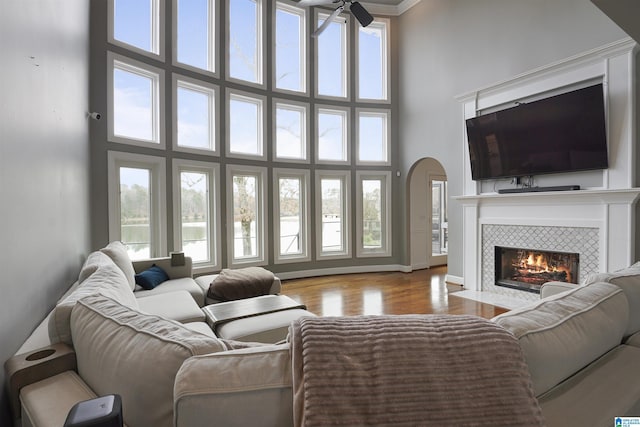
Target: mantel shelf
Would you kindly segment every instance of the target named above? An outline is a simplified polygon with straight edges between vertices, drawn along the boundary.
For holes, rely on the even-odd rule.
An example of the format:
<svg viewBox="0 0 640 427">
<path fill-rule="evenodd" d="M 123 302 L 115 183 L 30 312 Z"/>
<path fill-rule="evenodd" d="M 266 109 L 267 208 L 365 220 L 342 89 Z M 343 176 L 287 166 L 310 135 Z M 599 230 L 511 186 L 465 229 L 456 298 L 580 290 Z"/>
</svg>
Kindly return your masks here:
<svg viewBox="0 0 640 427">
<path fill-rule="evenodd" d="M 486 193 L 478 195 L 474 195 L 454 196 L 453 199 L 458 201 L 465 205 L 471 205 L 490 204 L 494 205 L 507 204 L 511 205 L 515 203 L 520 204 L 592 204 L 596 203 L 605 204 L 630 204 L 634 203 L 640 194 L 640 188 L 635 188 L 602 190 L 604 189 L 588 189 L 582 190 L 560 191 L 517 193 L 500 194 L 496 193 Z"/>
</svg>

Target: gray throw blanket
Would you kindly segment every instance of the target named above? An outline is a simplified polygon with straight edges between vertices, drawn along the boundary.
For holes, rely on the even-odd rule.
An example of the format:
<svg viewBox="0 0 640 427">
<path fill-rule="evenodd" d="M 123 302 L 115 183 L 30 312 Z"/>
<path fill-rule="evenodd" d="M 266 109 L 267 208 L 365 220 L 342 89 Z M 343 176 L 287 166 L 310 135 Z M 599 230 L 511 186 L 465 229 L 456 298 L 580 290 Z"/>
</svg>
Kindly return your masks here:
<svg viewBox="0 0 640 427">
<path fill-rule="evenodd" d="M 490 321 L 472 316 L 434 315 L 409 315 L 405 316 L 306 317 L 293 322 L 290 331 L 292 359 L 295 426 L 506 426 L 544 426 L 540 408 L 532 390 L 530 375 L 518 342 L 510 333 Z"/>
<path fill-rule="evenodd" d="M 223 269 L 210 285 L 208 292 L 208 297 L 221 301 L 229 301 L 269 294 L 271 288 L 274 280 L 274 274 L 271 272 L 261 267 L 248 267 L 239 269 Z"/>
</svg>

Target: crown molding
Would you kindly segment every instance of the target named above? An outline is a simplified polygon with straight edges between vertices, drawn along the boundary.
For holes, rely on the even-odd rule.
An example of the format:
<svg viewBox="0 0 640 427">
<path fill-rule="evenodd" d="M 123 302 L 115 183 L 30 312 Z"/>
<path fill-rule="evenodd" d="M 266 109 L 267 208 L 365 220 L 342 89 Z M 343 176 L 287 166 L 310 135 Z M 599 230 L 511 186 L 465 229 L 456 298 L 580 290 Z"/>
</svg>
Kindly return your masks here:
<svg viewBox="0 0 640 427">
<path fill-rule="evenodd" d="M 370 13 L 375 14 L 391 16 L 400 16 L 408 10 L 420 2 L 422 0 L 404 0 L 396 6 L 392 5 L 384 5 L 362 2 L 365 7 Z"/>
</svg>

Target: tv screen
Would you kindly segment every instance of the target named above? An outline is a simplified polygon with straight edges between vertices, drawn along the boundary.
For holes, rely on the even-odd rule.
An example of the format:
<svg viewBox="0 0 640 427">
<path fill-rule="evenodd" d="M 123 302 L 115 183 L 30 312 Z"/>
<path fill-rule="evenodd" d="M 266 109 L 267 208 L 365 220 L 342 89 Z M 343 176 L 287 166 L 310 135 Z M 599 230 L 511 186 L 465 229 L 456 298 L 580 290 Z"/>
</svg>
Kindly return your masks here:
<svg viewBox="0 0 640 427">
<path fill-rule="evenodd" d="M 472 178 L 477 180 L 590 170 L 608 168 L 608 162 L 603 88 L 602 83 L 584 88 L 536 101 L 520 104 L 514 107 L 492 113 L 482 115 L 466 120 Z"/>
</svg>

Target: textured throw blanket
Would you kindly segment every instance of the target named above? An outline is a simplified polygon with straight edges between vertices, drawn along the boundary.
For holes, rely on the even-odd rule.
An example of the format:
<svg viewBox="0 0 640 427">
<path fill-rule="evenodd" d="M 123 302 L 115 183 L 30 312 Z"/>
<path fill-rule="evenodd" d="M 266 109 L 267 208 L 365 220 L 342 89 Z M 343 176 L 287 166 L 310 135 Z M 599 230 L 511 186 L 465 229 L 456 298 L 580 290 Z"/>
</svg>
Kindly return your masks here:
<svg viewBox="0 0 640 427">
<path fill-rule="evenodd" d="M 214 279 L 210 285 L 208 292 L 208 297 L 221 301 L 228 301 L 252 297 L 269 294 L 274 278 L 273 273 L 261 267 L 249 267 L 238 269 L 223 269 L 219 275 Z"/>
<path fill-rule="evenodd" d="M 488 320 L 471 316 L 431 315 L 403 316 L 305 317 L 291 324 L 290 334 L 292 358 L 295 426 L 492 426 L 544 426 L 540 408 L 533 394 L 529 372 L 517 340 L 505 330 Z"/>
</svg>

